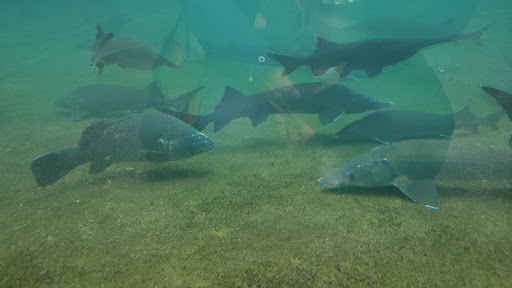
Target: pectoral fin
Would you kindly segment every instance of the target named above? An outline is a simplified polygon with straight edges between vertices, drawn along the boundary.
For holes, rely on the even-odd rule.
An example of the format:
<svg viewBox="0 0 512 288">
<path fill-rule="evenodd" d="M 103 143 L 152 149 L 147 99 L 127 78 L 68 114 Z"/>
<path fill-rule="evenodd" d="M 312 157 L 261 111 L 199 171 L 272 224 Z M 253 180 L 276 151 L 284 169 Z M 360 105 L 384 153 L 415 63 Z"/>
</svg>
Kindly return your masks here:
<svg viewBox="0 0 512 288">
<path fill-rule="evenodd" d="M 401 176 L 395 179 L 395 185 L 407 196 L 411 199 L 418 204 L 423 205 L 428 208 L 435 209 L 437 210 L 439 206 L 439 199 L 437 189 L 434 183 L 431 179 L 411 179 L 404 176 Z"/>
<path fill-rule="evenodd" d="M 80 121 L 88 118 L 88 117 L 90 113 L 87 111 L 82 110 L 78 109 L 75 109 L 71 111 L 71 117 L 72 121 Z"/>
<path fill-rule="evenodd" d="M 323 126 L 324 124 L 324 126 L 332 123 L 338 119 L 341 115 L 341 114 L 343 114 L 338 111 L 327 111 L 319 114 L 320 121 Z"/>
<path fill-rule="evenodd" d="M 163 162 L 167 161 L 168 157 L 163 152 L 147 150 L 140 150 L 139 153 L 140 158 L 146 161 L 151 162 Z"/>
<path fill-rule="evenodd" d="M 380 66 L 369 66 L 371 67 L 367 67 L 364 69 L 368 77 L 374 77 L 381 73 L 382 69 L 382 67 Z"/>
<path fill-rule="evenodd" d="M 346 77 L 351 71 L 351 68 L 349 67 L 347 67 L 346 63 L 341 63 L 343 64 L 338 65 L 335 69 L 338 73 L 340 76 L 340 78 Z"/>
<path fill-rule="evenodd" d="M 96 160 L 98 161 L 93 161 L 90 166 L 89 171 L 90 174 L 98 174 L 105 170 L 108 167 L 113 163 L 111 160 Z"/>
<path fill-rule="evenodd" d="M 250 115 L 249 118 L 251 120 L 253 127 L 257 127 L 259 125 L 267 119 L 269 115 L 264 113 L 255 113 L 254 115 Z"/>
<path fill-rule="evenodd" d="M 323 75 L 327 72 L 330 67 L 313 64 L 314 65 L 308 65 L 310 68 L 312 72 L 315 77 Z"/>
<path fill-rule="evenodd" d="M 143 105 L 137 105 L 139 106 L 132 107 L 131 112 L 134 113 L 140 113 L 144 111 L 145 110 L 145 106 Z"/>
</svg>

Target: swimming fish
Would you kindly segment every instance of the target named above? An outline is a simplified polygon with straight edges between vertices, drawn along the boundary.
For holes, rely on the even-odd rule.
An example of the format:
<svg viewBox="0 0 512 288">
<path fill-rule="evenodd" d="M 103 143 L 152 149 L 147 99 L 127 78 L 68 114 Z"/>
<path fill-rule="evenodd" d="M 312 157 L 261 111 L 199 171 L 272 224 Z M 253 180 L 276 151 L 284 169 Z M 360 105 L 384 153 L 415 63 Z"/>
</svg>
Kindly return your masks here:
<svg viewBox="0 0 512 288">
<path fill-rule="evenodd" d="M 455 119 L 453 114 L 437 114 L 415 111 L 404 111 L 392 110 L 390 111 L 378 111 L 358 120 L 351 122 L 335 134 L 337 141 L 342 142 L 375 141 L 386 143 L 397 141 L 410 139 L 433 138 L 450 138 L 455 128 Z"/>
<path fill-rule="evenodd" d="M 141 112 L 147 108 L 156 107 L 174 107 L 181 112 L 187 112 L 189 105 L 193 98 L 203 86 L 182 95 L 175 99 L 166 99 L 155 80 L 142 89 L 108 84 L 100 84 L 83 86 L 71 92 L 67 95 L 55 101 L 55 106 L 71 110 L 71 115 L 72 121 L 79 121 L 95 115 L 102 115 L 118 111 L 129 110 L 136 112 Z"/>
<path fill-rule="evenodd" d="M 378 147 L 349 161 L 333 173 L 318 180 L 322 184 L 337 186 L 341 188 L 346 187 L 374 187 L 395 186 L 413 201 L 428 208 L 439 209 L 439 198 L 435 181 L 454 179 L 458 181 L 473 181 L 484 182 L 510 180 L 512 168 L 512 152 L 508 149 L 501 149 L 465 141 L 456 141 L 448 139 L 415 139 L 395 142 Z"/>
<path fill-rule="evenodd" d="M 90 174 L 98 174 L 115 162 L 132 162 L 137 161 L 160 162 L 173 161 L 189 157 L 210 150 L 214 145 L 213 141 L 208 137 L 177 119 L 171 116 L 163 114 L 141 114 L 123 118 L 116 121 L 97 121 L 85 129 L 77 147 L 69 148 L 35 158 L 31 164 L 32 171 L 38 185 L 42 187 L 53 184 L 73 169 L 88 162 L 92 162 L 89 170 Z"/>
<path fill-rule="evenodd" d="M 344 114 L 361 113 L 366 111 L 379 109 L 391 106 L 391 102 L 378 101 L 345 86 L 334 84 L 314 82 L 286 86 L 247 96 L 241 92 L 229 86 L 225 87 L 224 96 L 211 114 L 204 116 L 181 113 L 167 109 L 158 108 L 157 110 L 177 117 L 200 131 L 204 129 L 209 123 L 214 122 L 214 132 L 219 131 L 234 119 L 246 117 L 252 121 L 253 128 L 257 126 L 267 119 L 270 114 L 300 113 L 307 114 L 319 114 L 321 125 L 328 125 Z"/>
<path fill-rule="evenodd" d="M 507 114 L 510 120 L 511 119 L 512 121 L 512 94 L 492 87 L 486 86 L 482 86 L 482 89 L 489 95 L 495 99 L 498 104 L 502 107 Z M 509 139 L 509 146 L 512 150 L 512 135 Z"/>
<path fill-rule="evenodd" d="M 342 142 L 375 141 L 386 143 L 403 140 L 429 138 L 449 138 L 452 136 L 454 129 L 467 130 L 473 133 L 478 133 L 478 125 L 486 125 L 492 128 L 496 128 L 496 122 L 502 118 L 504 113 L 500 111 L 484 117 L 478 117 L 471 112 L 467 106 L 462 108 L 454 114 L 439 114 L 416 111 L 395 110 L 375 112 L 348 124 L 335 134 L 337 141 Z"/>
<path fill-rule="evenodd" d="M 113 33 L 105 34 L 100 25 L 98 23 L 95 47 L 91 60 L 93 68 L 98 67 L 100 74 L 104 66 L 112 64 L 116 64 L 122 68 L 130 68 L 142 70 L 151 70 L 161 65 L 165 65 L 177 69 L 179 67 L 155 52 L 148 45 L 133 37 L 123 37 L 115 40 Z"/>
<path fill-rule="evenodd" d="M 455 120 L 455 129 L 468 131 L 472 133 L 478 133 L 479 126 L 486 126 L 493 130 L 497 130 L 498 129 L 497 125 L 498 121 L 504 117 L 506 113 L 501 109 L 497 111 L 481 117 L 477 116 L 471 112 L 468 106 L 465 106 L 458 111 L 454 114 Z"/>
<path fill-rule="evenodd" d="M 420 50 L 425 47 L 441 43 L 466 39 L 479 39 L 485 36 L 484 29 L 479 31 L 461 34 L 451 35 L 435 38 L 381 38 L 371 39 L 341 44 L 331 42 L 321 37 L 317 37 L 317 48 L 312 55 L 304 57 L 296 57 L 283 55 L 275 53 L 267 53 L 269 57 L 284 65 L 283 78 L 294 71 L 299 67 L 303 65 L 308 65 L 315 76 L 323 75 L 329 68 L 334 67 L 342 79 L 346 76 L 353 70 L 359 69 L 364 70 L 369 77 L 374 77 L 378 75 L 384 67 L 392 65 L 405 60 L 413 56 Z"/>
</svg>

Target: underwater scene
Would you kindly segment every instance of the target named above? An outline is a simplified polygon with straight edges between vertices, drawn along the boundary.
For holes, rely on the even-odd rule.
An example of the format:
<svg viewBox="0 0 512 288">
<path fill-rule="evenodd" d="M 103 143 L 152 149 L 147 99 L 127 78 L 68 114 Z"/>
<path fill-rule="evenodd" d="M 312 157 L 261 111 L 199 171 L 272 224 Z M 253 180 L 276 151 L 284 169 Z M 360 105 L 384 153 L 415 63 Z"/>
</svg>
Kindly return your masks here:
<svg viewBox="0 0 512 288">
<path fill-rule="evenodd" d="M 1 66 L 0 71 L 0 287 L 512 287 L 512 5 L 510 1 L 442 0 L 422 1 L 396 0 L 290 0 L 72 1 L 52 0 L 44 1 L 3 1 L 0 5 Z"/>
</svg>

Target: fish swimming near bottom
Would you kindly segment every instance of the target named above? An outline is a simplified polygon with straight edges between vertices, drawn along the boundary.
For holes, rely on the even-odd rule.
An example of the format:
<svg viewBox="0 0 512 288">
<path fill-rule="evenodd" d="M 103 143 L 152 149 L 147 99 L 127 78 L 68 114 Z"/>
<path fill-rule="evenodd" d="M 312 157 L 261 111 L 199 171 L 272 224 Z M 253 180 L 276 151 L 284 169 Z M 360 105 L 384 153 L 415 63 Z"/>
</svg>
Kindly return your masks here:
<svg viewBox="0 0 512 288">
<path fill-rule="evenodd" d="M 147 108 L 156 107 L 167 107 L 171 106 L 182 112 L 187 112 L 189 105 L 193 98 L 202 87 L 200 87 L 184 94 L 175 99 L 166 99 L 163 94 L 156 81 L 154 81 L 142 89 L 117 85 L 105 84 L 88 85 L 81 87 L 60 98 L 55 101 L 55 106 L 71 110 L 71 115 L 72 121 L 77 121 L 86 119 L 92 116 L 103 115 L 118 111 L 129 110 L 135 112 L 141 112 Z"/>
<path fill-rule="evenodd" d="M 413 139 L 434 138 L 449 138 L 452 136 L 454 129 L 467 130 L 473 133 L 477 133 L 479 125 L 485 125 L 496 128 L 496 122 L 503 117 L 502 111 L 497 112 L 485 117 L 478 117 L 471 112 L 467 106 L 462 108 L 454 114 L 439 114 L 416 111 L 396 110 L 378 111 L 350 123 L 335 134 L 338 141 L 343 143 L 348 142 L 375 141 L 386 143 L 397 141 Z"/>
<path fill-rule="evenodd" d="M 506 113 L 501 109 L 495 112 L 488 114 L 484 116 L 477 116 L 471 112 L 468 106 L 465 106 L 457 111 L 454 115 L 455 119 L 455 129 L 460 130 L 467 131 L 474 134 L 478 133 L 480 126 L 486 126 L 494 131 L 498 129 L 497 123 L 504 117 Z"/>
<path fill-rule="evenodd" d="M 512 121 L 512 94 L 492 87 L 486 86 L 482 86 L 482 89 L 489 95 L 495 99 L 498 104 L 502 107 L 507 114 L 510 120 L 511 119 Z M 512 150 L 512 135 L 509 139 L 509 146 Z"/>
<path fill-rule="evenodd" d="M 379 101 L 349 88 L 341 85 L 317 82 L 290 85 L 246 96 L 241 92 L 229 86 L 225 87 L 224 96 L 211 114 L 204 116 L 181 113 L 167 109 L 156 109 L 162 112 L 172 115 L 186 122 L 201 132 L 209 123 L 214 122 L 214 132 L 218 131 L 235 119 L 245 117 L 251 120 L 253 127 L 257 126 L 267 119 L 269 115 L 290 113 L 305 114 L 319 114 L 321 125 L 328 125 L 344 114 L 360 113 L 392 106 L 392 102 Z"/>
<path fill-rule="evenodd" d="M 78 147 L 74 147 L 41 156 L 33 160 L 31 167 L 38 185 L 43 187 L 53 184 L 73 169 L 88 162 L 92 162 L 89 170 L 90 174 L 97 174 L 101 172 L 112 164 L 118 162 L 132 162 L 136 161 L 163 162 L 183 159 L 210 150 L 214 145 L 213 141 L 205 135 L 187 125 L 181 121 L 171 116 L 163 114 L 140 114 L 123 118 L 116 121 L 104 121 L 96 122 L 86 128 L 81 137 Z"/>
<path fill-rule="evenodd" d="M 358 120 L 351 122 L 335 134 L 338 142 L 378 141 L 386 143 L 403 140 L 426 138 L 450 138 L 455 128 L 455 119 L 453 114 L 437 114 L 414 111 L 403 111 L 394 110 L 390 111 L 378 111 Z"/>
<path fill-rule="evenodd" d="M 473 143 L 446 139 L 418 139 L 401 141 L 378 147 L 364 154 L 352 159 L 330 175 L 320 178 L 319 183 L 341 187 L 374 187 L 395 186 L 402 192 L 416 203 L 429 208 L 438 209 L 439 205 L 439 198 L 435 181 L 439 179 L 452 179 L 468 181 L 481 181 L 508 180 L 512 179 L 512 151 Z"/>
</svg>

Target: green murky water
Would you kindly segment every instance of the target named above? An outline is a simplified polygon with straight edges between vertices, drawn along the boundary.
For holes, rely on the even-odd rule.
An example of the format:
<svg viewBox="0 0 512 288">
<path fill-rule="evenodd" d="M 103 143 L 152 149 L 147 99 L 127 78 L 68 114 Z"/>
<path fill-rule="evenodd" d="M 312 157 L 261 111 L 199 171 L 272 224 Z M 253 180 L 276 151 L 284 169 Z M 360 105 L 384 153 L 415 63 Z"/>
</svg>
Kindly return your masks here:
<svg viewBox="0 0 512 288">
<path fill-rule="evenodd" d="M 349 160 L 375 147 L 372 143 L 335 145 L 329 136 L 364 114 L 346 115 L 330 126 L 321 126 L 316 115 L 274 115 L 254 129 L 248 119 L 237 119 L 216 134 L 210 125 L 204 132 L 217 143 L 213 150 L 184 160 L 159 164 L 143 163 L 117 163 L 98 175 L 88 175 L 88 164 L 77 168 L 53 185 L 38 189 L 30 169 L 31 161 L 37 156 L 76 145 L 83 131 L 94 119 L 71 123 L 68 113 L 53 108 L 53 100 L 82 85 L 105 83 L 142 87 L 156 78 L 165 95 L 171 98 L 202 85 L 207 85 L 191 105 L 191 112 L 205 114 L 213 110 L 228 84 L 249 95 L 288 84 L 315 81 L 307 66 L 281 79 L 282 66 L 221 55 L 185 59 L 178 71 L 165 67 L 144 71 L 107 66 L 100 77 L 89 65 L 97 21 L 118 35 L 136 35 L 158 50 L 181 11 L 179 6 L 161 1 L 157 3 L 90 3 L 85 7 L 52 1 L 53 7 L 30 3 L 1 4 L 0 133 L 0 280 L 0 287 L 405 287 L 508 287 L 512 280 L 511 208 L 512 192 L 505 183 L 440 183 L 441 208 L 436 212 L 417 205 L 393 188 L 331 190 L 316 181 Z M 507 2 L 474 4 L 469 11 L 442 10 L 456 20 L 463 19 L 465 32 L 493 24 L 480 44 L 460 41 L 457 45 L 448 43 L 425 49 L 409 60 L 384 69 L 378 77 L 370 78 L 356 74 L 338 82 L 381 100 L 395 102 L 395 108 L 447 113 L 467 105 L 480 117 L 501 109 L 479 88 L 480 83 L 501 85 L 502 90 L 510 87 L 510 6 Z M 375 37 L 365 32 L 341 29 L 336 21 L 355 11 L 351 23 L 371 14 L 369 1 L 353 1 L 332 5 L 302 1 L 284 1 L 273 9 L 271 0 L 251 5 L 235 4 L 250 19 L 269 15 L 263 39 L 280 50 L 290 44 L 287 32 L 313 31 L 338 43 Z M 477 134 L 454 133 L 461 140 L 505 147 L 512 127 L 506 116 L 497 123 L 497 130 L 482 126 Z M 420 7 L 412 5 L 400 8 L 414 15 Z M 185 32 L 182 25 L 175 39 L 183 44 Z M 277 19 L 281 7 L 295 7 Z M 441 16 L 431 20 L 442 22 Z"/>
</svg>

